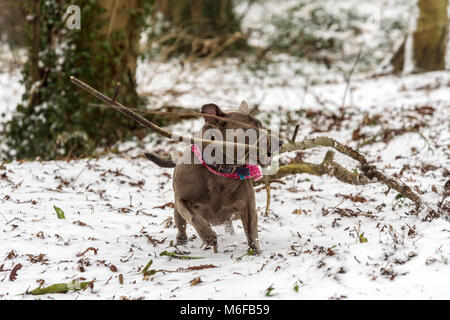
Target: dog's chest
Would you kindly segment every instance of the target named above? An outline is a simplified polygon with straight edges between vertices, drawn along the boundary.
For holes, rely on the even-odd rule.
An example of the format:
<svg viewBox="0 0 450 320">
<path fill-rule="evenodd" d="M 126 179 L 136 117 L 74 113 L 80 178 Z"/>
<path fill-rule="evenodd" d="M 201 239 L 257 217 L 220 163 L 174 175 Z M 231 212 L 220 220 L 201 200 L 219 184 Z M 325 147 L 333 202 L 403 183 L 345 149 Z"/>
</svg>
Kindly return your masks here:
<svg viewBox="0 0 450 320">
<path fill-rule="evenodd" d="M 210 199 L 212 198 L 220 202 L 221 198 L 224 202 L 225 200 L 235 196 L 235 193 L 239 192 L 239 189 L 242 189 L 242 182 L 234 180 L 227 178 L 217 177 L 221 179 L 210 179 L 206 180 L 206 185 L 208 196 Z"/>
</svg>

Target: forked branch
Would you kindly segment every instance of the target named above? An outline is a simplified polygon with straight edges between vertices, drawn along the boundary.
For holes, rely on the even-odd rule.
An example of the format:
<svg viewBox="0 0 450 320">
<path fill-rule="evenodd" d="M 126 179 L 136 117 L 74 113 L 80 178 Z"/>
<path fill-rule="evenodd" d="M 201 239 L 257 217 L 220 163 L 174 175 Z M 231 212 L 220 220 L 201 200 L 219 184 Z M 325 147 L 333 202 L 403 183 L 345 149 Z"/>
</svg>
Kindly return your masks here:
<svg viewBox="0 0 450 320">
<path fill-rule="evenodd" d="M 369 183 L 374 179 L 386 185 L 390 189 L 395 190 L 415 203 L 418 208 L 422 207 L 425 203 L 420 196 L 415 193 L 409 186 L 388 177 L 374 166 L 369 164 L 366 158 L 360 153 L 344 145 L 329 137 L 319 137 L 312 139 L 306 139 L 299 142 L 294 142 L 298 131 L 298 125 L 291 140 L 287 144 L 283 145 L 279 153 L 283 153 L 320 147 L 329 147 L 354 159 L 359 162 L 362 173 L 354 173 L 344 168 L 333 160 L 334 153 L 329 151 L 321 164 L 316 164 L 304 162 L 296 162 L 280 167 L 276 174 L 265 180 L 268 184 L 283 177 L 294 174 L 306 173 L 320 176 L 326 174 L 333 176 L 343 182 L 356 185 L 363 185 Z M 188 136 L 180 135 L 164 129 L 147 120 L 129 108 L 126 107 L 116 101 L 120 85 L 117 84 L 113 99 L 106 96 L 78 79 L 74 77 L 70 77 L 71 82 L 93 95 L 108 105 L 119 111 L 152 131 L 170 139 L 180 142 L 203 144 L 210 144 L 219 145 L 223 147 L 231 146 L 245 148 L 245 150 L 253 149 L 259 151 L 258 146 L 223 141 L 209 140 Z"/>
</svg>

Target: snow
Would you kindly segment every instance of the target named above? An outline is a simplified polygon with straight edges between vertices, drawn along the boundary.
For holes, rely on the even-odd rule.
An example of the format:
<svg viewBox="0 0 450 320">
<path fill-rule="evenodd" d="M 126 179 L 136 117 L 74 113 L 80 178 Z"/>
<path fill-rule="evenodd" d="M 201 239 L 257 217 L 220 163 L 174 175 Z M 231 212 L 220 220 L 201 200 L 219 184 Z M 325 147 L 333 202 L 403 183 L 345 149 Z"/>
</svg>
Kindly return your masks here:
<svg viewBox="0 0 450 320">
<path fill-rule="evenodd" d="M 346 297 L 352 299 L 413 298 L 448 298 L 450 281 L 448 264 L 450 224 L 442 218 L 425 223 L 411 213 L 412 204 L 405 200 L 403 207 L 393 210 L 396 193 L 392 191 L 385 197 L 386 187 L 379 184 L 360 186 L 346 185 L 330 177 L 299 176 L 285 179 L 286 185 L 273 185 L 271 211 L 268 217 L 260 216 L 259 226 L 262 251 L 261 256 L 246 256 L 237 261 L 246 251 L 245 236 L 240 223 L 235 222 L 236 236 L 230 236 L 220 227 L 216 228 L 219 238 L 219 254 L 203 249 L 198 237 L 178 248 L 192 256 L 204 258 L 197 260 L 178 260 L 158 255 L 164 251 L 174 251 L 170 244 L 175 238 L 177 230 L 166 222 L 172 219 L 172 210 L 154 208 L 172 202 L 171 170 L 162 169 L 138 156 L 143 150 L 130 141 L 122 150 L 132 148 L 128 153 L 74 161 L 18 162 L 6 163 L 0 171 L 1 255 L 0 298 L 34 298 L 23 293 L 38 286 L 37 279 L 44 279 L 46 285 L 80 279 L 95 280 L 94 289 L 42 297 L 51 299 L 134 298 L 143 297 L 147 299 L 188 298 L 200 299 L 265 298 L 266 289 L 272 285 L 274 298 L 297 299 L 322 299 Z M 434 205 L 441 199 L 445 180 L 443 169 L 449 167 L 447 147 L 450 141 L 448 129 L 449 112 L 448 99 L 450 81 L 446 71 L 403 77 L 385 77 L 353 81 L 353 103 L 361 107 L 342 129 L 329 132 L 340 141 L 351 144 L 351 132 L 366 111 L 373 115 L 381 112 L 389 127 L 409 122 L 414 112 L 412 106 L 426 105 L 436 108 L 432 116 L 425 116 L 428 126 L 422 131 L 434 151 L 428 150 L 425 142 L 417 133 L 409 133 L 395 137 L 389 144 L 381 142 L 362 148 L 367 157 L 388 174 L 398 173 L 406 163 L 413 168 L 403 175 L 401 180 L 424 191 L 423 198 Z M 341 101 L 344 83 L 313 85 L 310 92 L 321 92 L 324 100 Z M 201 265 L 213 265 L 217 268 L 154 274 L 145 279 L 139 273 L 149 260 L 153 260 L 152 269 L 176 270 Z M 305 152 L 305 161 L 320 162 L 326 150 L 319 149 Z M 309 134 L 313 120 L 303 119 L 302 138 L 321 134 Z M 258 210 L 261 216 L 265 208 L 265 192 L 260 190 L 257 194 Z M 23 264 L 15 281 L 9 281 L 9 271 L 18 263 Z M 336 160 L 351 169 L 357 165 L 343 155 L 336 155 Z M 341 195 L 359 195 L 367 200 L 364 204 L 345 199 Z M 360 243 L 355 235 L 358 224 L 368 242 Z M 158 150 L 162 145 L 156 141 L 145 144 L 146 150 Z M 62 208 L 67 219 L 58 219 L 52 206 Z M 191 126 L 191 121 L 173 126 L 179 132 Z M 421 173 L 422 164 L 433 164 L 437 169 Z M 28 255 L 38 256 L 45 253 L 43 262 L 32 262 Z M 347 217 L 340 215 L 348 209 L 350 214 L 367 214 L 355 217 Z M 190 287 L 190 281 L 199 276 L 203 282 Z M 4 260 L 13 249 L 18 256 L 12 259 Z M 92 246 L 98 252 L 88 251 L 82 256 L 76 256 Z M 119 283 L 118 274 L 123 274 L 124 284 Z M 189 237 L 196 233 L 188 226 Z M 146 235 L 162 243 L 148 241 Z M 115 265 L 117 272 L 110 271 L 110 265 Z M 433 90 L 418 89 L 427 85 Z M 309 99 L 304 105 L 315 105 Z M 301 214 L 292 214 L 297 209 L 301 209 Z M 439 193 L 431 191 L 433 184 Z M 298 293 L 293 289 L 298 284 Z"/>
<path fill-rule="evenodd" d="M 164 154 L 187 147 L 169 143 L 164 139 L 150 135 L 143 141 L 131 141 L 118 144 L 119 153 L 84 159 L 63 161 L 16 161 L 0 164 L 0 299 L 371 299 L 448 299 L 450 295 L 450 222 L 443 217 L 425 223 L 417 216 L 410 200 L 396 199 L 397 193 L 378 183 L 361 186 L 348 185 L 327 176 L 300 175 L 283 179 L 285 185 L 273 184 L 271 209 L 268 217 L 264 216 L 266 197 L 264 190 L 255 193 L 259 218 L 259 236 L 262 252 L 257 256 L 247 256 L 246 237 L 239 221 L 234 221 L 235 235 L 227 234 L 223 227 L 215 227 L 218 237 L 218 253 L 204 247 L 192 226 L 186 230 L 191 240 L 184 246 L 172 246 L 176 236 L 170 204 L 173 200 L 171 169 L 162 169 L 141 157 L 144 150 Z M 138 69 L 139 92 L 149 94 L 150 109 L 169 103 L 196 109 L 209 101 L 225 107 L 236 106 L 245 98 L 251 107 L 259 106 L 259 118 L 281 124 L 289 116 L 298 118 L 301 124 L 297 140 L 326 135 L 356 149 L 352 135 L 357 127 L 369 138 L 387 128 L 396 129 L 422 124 L 417 132 L 407 132 L 359 148 L 368 160 L 384 172 L 408 184 L 433 206 L 442 200 L 449 169 L 450 73 L 443 71 L 397 77 L 355 73 L 352 78 L 342 121 L 337 122 L 346 84 L 342 74 L 318 72 L 314 65 L 291 61 L 289 57 L 279 56 L 286 61 L 268 75 L 251 73 L 232 59 L 220 61 L 207 68 L 198 63 L 180 65 L 175 62 L 140 62 Z M 0 74 L 0 111 L 10 117 L 23 91 L 19 74 Z M 93 289 L 40 296 L 26 295 L 27 289 L 74 281 L 95 281 Z M 173 131 L 194 133 L 202 126 L 201 120 L 189 120 L 170 126 Z M 304 161 L 319 163 L 328 149 L 318 148 L 300 153 Z M 335 160 L 350 170 L 358 166 L 354 160 L 336 152 Z M 202 259 L 182 260 L 159 255 L 164 250 Z M 156 274 L 144 276 L 141 271 L 151 259 Z M 380 117 L 373 125 L 360 126 L 364 119 Z M 65 219 L 58 219 L 54 206 L 64 210 Z M 11 270 L 20 263 L 14 282 L 10 280 Z M 304 68 L 305 74 L 297 75 L 291 65 Z M 289 154 L 281 158 L 284 163 L 297 154 Z M 201 278 L 201 283 L 191 286 L 191 280 Z M 272 286 L 271 296 L 266 296 L 267 288 Z M 282 124 L 282 134 L 289 136 Z M 301 108 L 311 116 L 298 112 Z M 118 279 L 123 274 L 123 285 Z"/>
</svg>

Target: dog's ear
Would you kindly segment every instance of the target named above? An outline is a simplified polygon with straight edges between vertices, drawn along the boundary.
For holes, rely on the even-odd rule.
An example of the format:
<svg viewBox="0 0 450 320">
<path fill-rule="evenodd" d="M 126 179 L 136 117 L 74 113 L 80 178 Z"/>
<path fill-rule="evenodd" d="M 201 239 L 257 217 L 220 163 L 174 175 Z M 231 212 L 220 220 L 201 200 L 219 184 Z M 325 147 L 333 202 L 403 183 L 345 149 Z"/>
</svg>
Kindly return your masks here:
<svg viewBox="0 0 450 320">
<path fill-rule="evenodd" d="M 239 106 L 239 111 L 240 111 L 245 114 L 248 114 L 249 112 L 249 108 L 247 103 L 244 99 Z"/>
<path fill-rule="evenodd" d="M 212 103 L 208 104 L 206 104 L 202 106 L 201 111 L 202 114 L 208 114 L 212 115 L 221 116 L 223 117 L 225 115 L 221 109 L 216 105 Z M 219 123 L 220 120 L 212 117 L 209 117 L 205 116 L 204 118 L 207 123 L 215 124 Z"/>
</svg>

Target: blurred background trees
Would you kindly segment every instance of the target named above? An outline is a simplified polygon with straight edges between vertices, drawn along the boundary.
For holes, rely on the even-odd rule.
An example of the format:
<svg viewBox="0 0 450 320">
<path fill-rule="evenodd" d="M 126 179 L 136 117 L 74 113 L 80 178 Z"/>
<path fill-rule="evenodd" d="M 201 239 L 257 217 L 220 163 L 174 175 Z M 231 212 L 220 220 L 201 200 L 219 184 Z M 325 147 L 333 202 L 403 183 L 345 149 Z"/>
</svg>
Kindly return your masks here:
<svg viewBox="0 0 450 320">
<path fill-rule="evenodd" d="M 234 10 L 234 1 L 230 0 L 156 0 L 154 10 L 153 20 L 157 21 L 158 14 L 166 22 L 161 31 L 151 34 L 150 43 L 163 47 L 162 51 L 158 53 L 164 60 L 174 55 L 183 54 L 198 57 L 204 57 L 210 55 L 217 56 L 225 51 L 230 52 L 230 50 L 242 50 L 246 49 L 246 43 L 245 38 L 241 32 L 241 27 L 240 22 Z"/>
<path fill-rule="evenodd" d="M 364 23 L 373 17 L 350 6 L 342 10 L 332 10 L 327 1 L 294 1 L 287 12 L 268 14 L 262 26 L 256 27 L 243 24 L 244 16 L 253 14 L 253 4 L 267 0 L 246 0 L 242 1 L 224 0 L 118 0 L 0 0 L 0 31 L 2 38 L 12 49 L 23 48 L 26 52 L 27 61 L 23 68 L 23 82 L 26 90 L 13 118 L 7 122 L 3 130 L 10 151 L 9 158 L 32 158 L 39 156 L 45 159 L 91 155 L 99 148 L 111 148 L 116 142 L 135 137 L 142 138 L 144 134 L 133 122 L 116 112 L 97 105 L 95 100 L 74 87 L 68 80 L 72 74 L 111 96 L 116 82 L 123 84 L 118 100 L 129 107 L 146 108 L 146 102 L 137 92 L 136 68 L 140 58 L 156 61 L 175 60 L 181 64 L 216 59 L 238 58 L 249 69 L 270 79 L 269 68 L 287 56 L 296 61 L 313 63 L 315 68 L 343 72 L 352 66 L 358 53 L 362 52 L 358 68 L 362 70 L 376 70 L 389 55 L 393 72 L 400 72 L 404 70 L 406 57 L 413 57 L 414 72 L 444 69 L 448 34 L 448 0 L 418 0 L 416 8 L 418 12 L 416 30 L 412 32 L 402 19 L 389 19 L 380 21 L 380 32 L 375 41 L 367 42 L 364 36 Z M 66 10 L 71 3 L 81 7 L 81 30 L 70 30 L 65 26 Z M 394 45 L 408 31 L 411 35 L 412 45 L 408 46 L 405 39 L 400 49 L 395 52 Z M 162 119 L 152 115 L 151 120 L 161 123 Z M 301 64 L 297 72 L 304 72 Z"/>
<path fill-rule="evenodd" d="M 445 56 L 447 44 L 448 26 L 448 15 L 447 11 L 448 5 L 448 0 L 418 0 L 419 14 L 417 20 L 417 27 L 413 35 L 413 58 L 416 71 L 424 71 L 441 70 L 445 69 Z"/>
<path fill-rule="evenodd" d="M 408 71 L 409 72 L 422 72 L 445 69 L 445 58 L 447 46 L 449 24 L 448 21 L 448 0 L 418 0 L 417 4 L 418 8 L 418 13 L 415 30 L 405 38 L 399 49 L 393 57 L 392 61 L 394 72 Z M 411 50 L 410 55 L 412 61 L 406 61 L 408 54 L 407 50 Z M 408 48 L 407 44 L 408 38 L 412 43 L 412 48 Z"/>
</svg>

